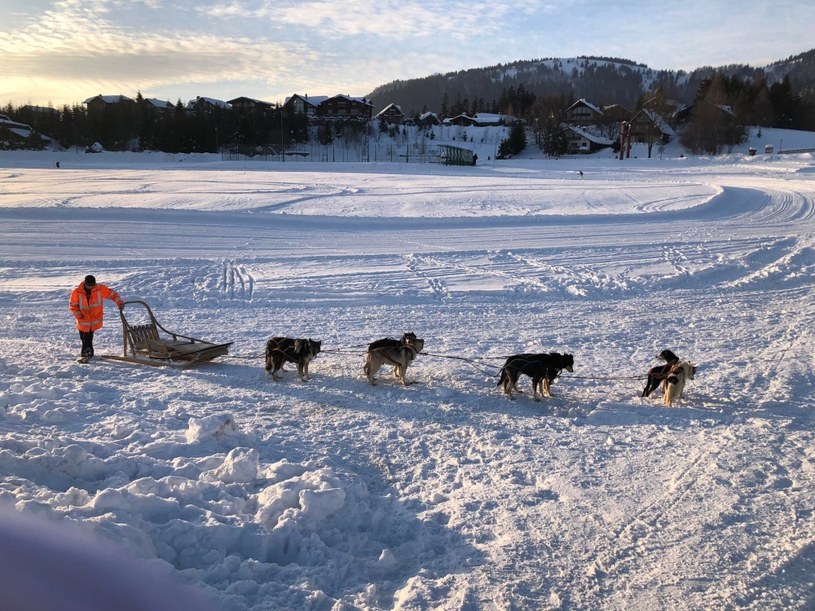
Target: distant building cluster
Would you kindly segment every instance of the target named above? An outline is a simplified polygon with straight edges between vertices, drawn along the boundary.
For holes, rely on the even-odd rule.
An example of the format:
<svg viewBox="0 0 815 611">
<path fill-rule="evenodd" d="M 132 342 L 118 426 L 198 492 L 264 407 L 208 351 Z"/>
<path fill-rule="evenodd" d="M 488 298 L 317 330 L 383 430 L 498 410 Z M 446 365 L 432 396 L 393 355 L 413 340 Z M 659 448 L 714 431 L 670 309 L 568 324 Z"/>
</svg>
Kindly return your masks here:
<svg viewBox="0 0 815 611">
<path fill-rule="evenodd" d="M 154 98 L 132 98 L 122 95 L 99 95 L 88 98 L 83 102 L 89 117 L 107 117 L 107 122 L 121 123 L 123 117 L 148 114 L 154 117 L 169 117 L 183 115 L 194 117 L 213 117 L 216 126 L 214 132 L 215 144 L 208 150 L 219 150 L 218 117 L 235 110 L 235 116 L 265 116 L 263 128 L 268 135 L 270 128 L 269 120 L 277 122 L 279 132 L 283 132 L 284 117 L 298 117 L 302 124 L 315 127 L 376 121 L 382 126 L 414 125 L 419 127 L 446 126 L 479 127 L 517 125 L 520 121 L 511 115 L 491 113 L 458 114 L 454 116 L 442 116 L 432 111 L 410 116 L 404 113 L 399 104 L 390 103 L 374 115 L 374 102 L 367 98 L 340 94 L 332 96 L 314 96 L 294 94 L 277 104 L 244 96 L 225 101 L 208 97 L 199 96 L 184 105 Z M 618 104 L 599 106 L 585 99 L 579 99 L 566 108 L 554 111 L 558 145 L 554 154 L 590 154 L 609 147 L 630 148 L 631 142 L 648 143 L 648 154 L 653 145 L 665 145 L 678 137 L 674 127 L 688 120 L 692 107 L 672 108 L 663 101 L 646 101 L 634 112 Z M 13 147 L 23 148 L 52 142 L 51 138 L 40 134 L 28 124 L 16 121 L 6 115 L 0 115 L 0 144 L 12 142 Z M 50 107 L 23 106 L 20 116 L 33 117 L 59 112 Z M 542 129 L 529 121 L 528 128 L 535 133 L 540 145 L 546 139 L 552 140 L 552 124 Z M 208 145 L 198 141 L 180 144 L 195 150 L 207 150 Z M 250 135 L 244 134 L 239 143 L 257 148 L 261 143 L 250 143 Z M 723 106 L 717 109 L 721 114 L 732 113 L 731 109 Z M 284 135 L 280 133 L 275 148 L 281 149 Z M 286 126 L 286 138 L 294 137 L 291 126 Z M 126 142 L 129 135 L 123 134 L 116 142 Z M 221 131 L 221 143 L 229 135 Z M 158 138 L 148 144 L 159 146 Z"/>
</svg>

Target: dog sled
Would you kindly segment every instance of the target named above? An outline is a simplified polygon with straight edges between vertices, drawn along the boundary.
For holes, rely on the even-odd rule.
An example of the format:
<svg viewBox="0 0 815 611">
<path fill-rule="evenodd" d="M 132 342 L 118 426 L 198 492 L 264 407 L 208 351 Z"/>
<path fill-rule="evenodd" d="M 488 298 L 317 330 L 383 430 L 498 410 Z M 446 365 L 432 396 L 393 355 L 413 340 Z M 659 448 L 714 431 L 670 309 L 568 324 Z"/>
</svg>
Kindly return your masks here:
<svg viewBox="0 0 815 611">
<path fill-rule="evenodd" d="M 146 302 L 138 300 L 125 301 L 125 307 L 119 311 L 123 329 L 123 352 L 122 356 L 112 355 L 101 355 L 106 359 L 158 366 L 170 365 L 180 367 L 187 367 L 228 354 L 229 347 L 233 342 L 217 344 L 205 341 L 170 331 L 161 325 Z M 128 306 L 141 306 L 138 312 L 127 312 L 131 320 L 124 314 Z M 134 325 L 131 321 L 139 318 L 139 323 Z"/>
</svg>

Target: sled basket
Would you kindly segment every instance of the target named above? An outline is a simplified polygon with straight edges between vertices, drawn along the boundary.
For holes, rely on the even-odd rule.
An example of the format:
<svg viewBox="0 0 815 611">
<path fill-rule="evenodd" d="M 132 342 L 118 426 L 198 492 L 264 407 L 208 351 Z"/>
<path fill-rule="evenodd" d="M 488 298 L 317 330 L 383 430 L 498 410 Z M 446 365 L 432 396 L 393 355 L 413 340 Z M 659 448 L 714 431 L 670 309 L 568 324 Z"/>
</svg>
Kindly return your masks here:
<svg viewBox="0 0 815 611">
<path fill-rule="evenodd" d="M 232 342 L 217 344 L 194 338 L 167 330 L 158 321 L 147 303 L 139 300 L 125 301 L 124 306 L 119 312 L 123 327 L 123 356 L 103 355 L 103 358 L 150 365 L 172 365 L 186 367 L 228 354 L 228 349 Z M 143 322 L 132 324 L 125 315 L 125 309 L 133 304 L 144 309 Z"/>
</svg>

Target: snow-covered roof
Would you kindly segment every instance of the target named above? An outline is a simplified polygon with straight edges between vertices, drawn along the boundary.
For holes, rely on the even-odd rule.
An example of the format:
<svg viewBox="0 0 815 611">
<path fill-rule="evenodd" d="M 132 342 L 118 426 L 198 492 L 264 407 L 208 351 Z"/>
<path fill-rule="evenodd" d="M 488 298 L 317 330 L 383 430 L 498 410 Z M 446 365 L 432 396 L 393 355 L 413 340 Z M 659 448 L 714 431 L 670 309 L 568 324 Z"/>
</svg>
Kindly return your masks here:
<svg viewBox="0 0 815 611">
<path fill-rule="evenodd" d="M 474 121 L 480 125 L 484 125 L 488 124 L 497 125 L 501 123 L 513 123 L 516 119 L 509 115 L 493 113 L 484 113 L 478 112 L 473 117 Z"/>
<path fill-rule="evenodd" d="M 220 100 L 203 96 L 199 96 L 194 100 L 190 100 L 188 104 L 188 108 L 193 108 L 199 103 L 203 102 L 211 106 L 226 109 L 232 108 L 227 102 Z"/>
<path fill-rule="evenodd" d="M 376 117 L 379 117 L 392 111 L 396 111 L 399 115 L 404 115 L 401 109 L 401 106 L 394 103 L 391 103 L 378 113 L 377 113 Z"/>
<path fill-rule="evenodd" d="M 444 119 L 443 123 L 451 123 L 457 120 L 462 120 L 466 122 L 475 122 L 475 119 L 465 113 L 460 114 L 452 117 L 448 117 Z"/>
<path fill-rule="evenodd" d="M 649 118 L 658 128 L 663 134 L 673 137 L 677 135 L 671 126 L 659 115 L 655 112 L 648 109 L 643 109 L 644 112 Z"/>
<path fill-rule="evenodd" d="M 44 113 L 58 113 L 59 111 L 55 108 L 51 106 L 27 105 L 22 107 L 33 112 Z"/>
<path fill-rule="evenodd" d="M 23 137 L 28 137 L 33 129 L 28 125 L 14 121 L 6 115 L 2 114 L 0 116 L 0 125 Z"/>
<path fill-rule="evenodd" d="M 614 144 L 614 140 L 609 139 L 609 138 L 591 133 L 591 132 L 576 126 L 563 123 L 563 126 L 567 128 L 577 135 L 582 137 L 589 141 L 599 145 L 610 146 Z"/>
<path fill-rule="evenodd" d="M 230 100 L 227 102 L 231 105 L 234 105 L 240 102 L 246 101 L 251 102 L 257 105 L 266 106 L 273 106 L 272 102 L 269 102 L 245 96 L 240 96 Z"/>
<path fill-rule="evenodd" d="M 730 105 L 717 105 L 718 107 L 726 113 L 734 117 L 736 117 L 736 113 L 735 113 Z"/>
<path fill-rule="evenodd" d="M 322 95 L 318 96 L 309 96 L 308 94 L 304 95 L 296 94 L 292 94 L 294 95 L 285 98 L 284 104 L 288 104 L 292 99 L 297 98 L 302 100 L 315 108 L 323 102 L 329 98 L 329 96 Z"/>
<path fill-rule="evenodd" d="M 601 109 L 595 105 L 582 98 L 572 104 L 567 110 L 567 111 L 579 105 L 583 105 L 591 109 L 597 113 L 602 115 L 603 113 Z"/>
<path fill-rule="evenodd" d="M 338 94 L 327 99 L 343 98 L 349 101 L 353 101 L 371 106 L 373 106 L 373 102 L 365 97 L 358 97 L 352 96 L 345 94 Z"/>
<path fill-rule="evenodd" d="M 102 94 L 85 99 L 86 100 L 82 103 L 86 105 L 94 100 L 100 100 L 105 103 L 110 104 L 116 104 L 124 102 L 131 102 L 135 101 L 126 96 L 122 95 L 100 95 Z"/>
<path fill-rule="evenodd" d="M 149 105 L 155 108 L 160 109 L 167 109 L 175 107 L 171 102 L 164 100 L 157 99 L 153 98 L 145 98 L 145 102 Z"/>
</svg>

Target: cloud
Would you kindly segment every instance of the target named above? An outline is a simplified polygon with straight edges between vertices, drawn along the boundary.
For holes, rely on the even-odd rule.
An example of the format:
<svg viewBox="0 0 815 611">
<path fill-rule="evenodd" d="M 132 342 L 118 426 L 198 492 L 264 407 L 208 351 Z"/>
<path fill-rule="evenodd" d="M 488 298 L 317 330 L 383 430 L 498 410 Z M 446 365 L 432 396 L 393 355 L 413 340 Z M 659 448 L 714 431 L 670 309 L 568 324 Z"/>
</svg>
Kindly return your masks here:
<svg viewBox="0 0 815 611">
<path fill-rule="evenodd" d="M 526 0 L 465 1 L 461 0 L 359 0 L 347 3 L 323 0 L 7 0 L 15 18 L 0 23 L 0 73 L 4 95 L 32 97 L 71 101 L 64 92 L 88 89 L 79 99 L 106 92 L 132 94 L 136 91 L 177 91 L 192 83 L 202 87 L 195 95 L 211 95 L 230 86 L 235 95 L 282 96 L 295 91 L 362 95 L 387 82 L 519 60 L 596 54 L 623 57 L 657 68 L 688 69 L 704 65 L 767 62 L 806 50 L 811 43 L 811 24 L 815 19 L 815 6 L 795 0 L 754 0 L 748 7 L 733 0 L 704 0 L 705 20 L 698 19 L 700 0 L 678 3 L 665 0 Z"/>
<path fill-rule="evenodd" d="M 38 83 L 51 81 L 55 88 L 76 90 L 78 86 L 87 86 L 94 95 L 101 88 L 115 92 L 154 88 L 165 84 L 191 82 L 207 83 L 244 79 L 251 74 L 272 82 L 292 78 L 306 66 L 315 62 L 316 58 L 311 50 L 299 48 L 295 52 L 268 42 L 176 31 L 149 31 L 131 32 L 107 18 L 119 5 L 118 1 L 87 3 L 76 0 L 66 0 L 57 4 L 38 19 L 12 32 L 0 33 L 0 53 L 4 58 L 2 71 L 20 83 L 22 77 Z"/>
</svg>

